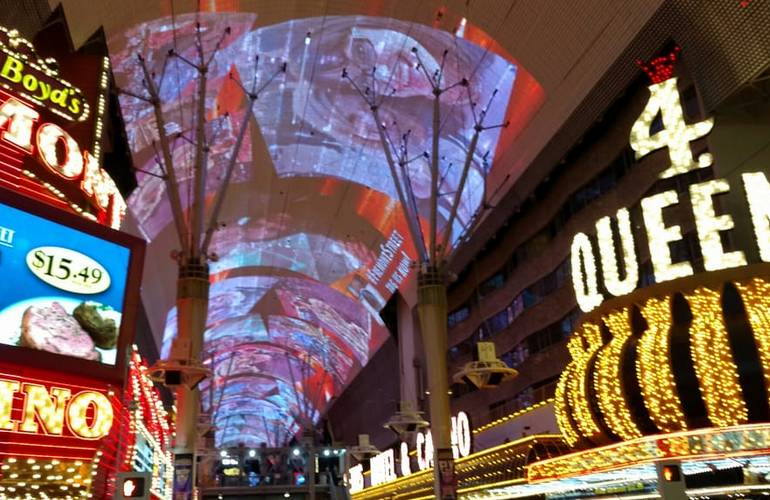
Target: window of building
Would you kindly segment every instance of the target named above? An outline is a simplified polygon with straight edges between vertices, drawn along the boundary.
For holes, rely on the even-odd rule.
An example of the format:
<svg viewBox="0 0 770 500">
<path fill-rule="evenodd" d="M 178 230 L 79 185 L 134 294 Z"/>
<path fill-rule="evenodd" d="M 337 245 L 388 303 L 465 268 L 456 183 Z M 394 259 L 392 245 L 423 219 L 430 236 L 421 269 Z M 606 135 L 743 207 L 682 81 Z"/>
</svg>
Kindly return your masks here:
<svg viewBox="0 0 770 500">
<path fill-rule="evenodd" d="M 482 297 L 504 286 L 505 281 L 505 277 L 503 272 L 498 272 L 493 276 L 480 285 L 478 290 L 481 297 Z"/>
<path fill-rule="evenodd" d="M 466 320 L 470 314 L 470 308 L 466 305 L 455 310 L 448 315 L 448 327 L 450 328 L 461 322 Z"/>
<path fill-rule="evenodd" d="M 490 317 L 487 321 L 490 333 L 493 335 L 499 332 L 504 329 L 509 325 L 508 314 L 507 308 Z"/>
<path fill-rule="evenodd" d="M 501 356 L 501 359 L 510 360 L 509 366 L 514 368 L 519 366 L 526 361 L 529 357 L 550 347 L 566 339 L 573 332 L 580 314 L 579 310 L 576 308 L 562 318 L 542 329 L 533 333 L 526 338 L 512 349 Z"/>
</svg>

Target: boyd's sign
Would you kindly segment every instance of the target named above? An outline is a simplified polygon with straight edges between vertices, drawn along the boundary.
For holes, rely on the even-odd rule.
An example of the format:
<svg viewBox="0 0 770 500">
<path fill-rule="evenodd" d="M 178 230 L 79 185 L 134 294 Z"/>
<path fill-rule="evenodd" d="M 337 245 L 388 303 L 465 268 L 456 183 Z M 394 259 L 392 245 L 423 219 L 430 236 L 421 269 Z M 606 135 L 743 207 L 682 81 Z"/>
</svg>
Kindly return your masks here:
<svg viewBox="0 0 770 500">
<path fill-rule="evenodd" d="M 72 436 L 80 439 L 93 440 L 102 438 L 109 434 L 112 427 L 114 415 L 112 403 L 104 393 L 93 390 L 79 390 L 16 380 L 0 379 L 0 436 L 5 432 L 36 434 L 52 436 Z"/>
<path fill-rule="evenodd" d="M 59 76 L 53 59 L 41 59 L 37 56 L 31 43 L 19 36 L 17 31 L 0 28 L 0 84 L 8 90 L 45 107 L 68 120 L 83 121 L 89 117 L 89 107 L 80 90 Z"/>
</svg>

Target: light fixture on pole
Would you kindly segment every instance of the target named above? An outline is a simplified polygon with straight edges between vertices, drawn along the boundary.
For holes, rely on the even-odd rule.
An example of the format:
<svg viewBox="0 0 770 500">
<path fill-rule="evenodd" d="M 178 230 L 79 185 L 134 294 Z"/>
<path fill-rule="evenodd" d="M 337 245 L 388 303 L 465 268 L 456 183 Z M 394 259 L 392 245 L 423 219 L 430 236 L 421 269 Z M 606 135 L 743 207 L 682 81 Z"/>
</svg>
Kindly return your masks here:
<svg viewBox="0 0 770 500">
<path fill-rule="evenodd" d="M 383 426 L 390 430 L 403 439 L 405 437 L 409 435 L 424 430 L 430 425 L 422 416 L 422 412 L 416 411 L 408 401 L 401 401 L 400 408 Z"/>
<path fill-rule="evenodd" d="M 463 368 L 453 376 L 453 383 L 465 383 L 474 386 L 478 389 L 485 389 L 497 387 L 503 382 L 513 379 L 518 375 L 518 371 L 509 367 L 501 360 L 496 358 L 495 345 L 493 342 L 477 342 L 476 360 L 465 364 Z"/>
<path fill-rule="evenodd" d="M 350 447 L 350 452 L 353 457 L 360 462 L 371 458 L 379 454 L 380 452 L 375 446 L 370 443 L 370 439 L 368 434 L 358 434 L 358 444 L 354 446 Z"/>
</svg>

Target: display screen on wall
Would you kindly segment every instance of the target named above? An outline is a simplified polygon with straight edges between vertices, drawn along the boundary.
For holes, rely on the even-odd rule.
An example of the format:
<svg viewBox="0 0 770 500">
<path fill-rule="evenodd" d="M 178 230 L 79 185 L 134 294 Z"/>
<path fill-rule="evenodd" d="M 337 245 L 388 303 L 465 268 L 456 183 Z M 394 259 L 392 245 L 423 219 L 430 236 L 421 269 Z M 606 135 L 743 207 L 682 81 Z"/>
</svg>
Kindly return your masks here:
<svg viewBox="0 0 770 500">
<path fill-rule="evenodd" d="M 81 221 L 75 226 L 55 217 L 46 217 L 43 212 L 32 213 L 9 198 L 6 192 L 0 191 L 0 274 L 5 282 L 0 288 L 0 345 L 47 352 L 113 366 L 117 366 L 121 347 L 121 334 L 125 334 L 125 318 L 133 239 L 117 233 L 118 239 L 127 239 L 122 244 L 88 230 L 90 224 Z"/>
</svg>

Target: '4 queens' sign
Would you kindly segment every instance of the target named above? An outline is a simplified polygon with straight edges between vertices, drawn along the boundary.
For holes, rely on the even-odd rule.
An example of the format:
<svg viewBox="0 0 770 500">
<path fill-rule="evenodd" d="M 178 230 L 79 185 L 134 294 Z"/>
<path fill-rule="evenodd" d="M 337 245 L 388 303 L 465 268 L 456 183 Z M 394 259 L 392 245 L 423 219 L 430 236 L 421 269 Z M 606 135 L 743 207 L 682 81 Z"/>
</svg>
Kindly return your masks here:
<svg viewBox="0 0 770 500">
<path fill-rule="evenodd" d="M 667 148 L 670 164 L 658 177 L 664 179 L 711 166 L 714 160 L 710 153 L 701 154 L 696 160 L 691 149 L 691 142 L 708 134 L 714 126 L 714 119 L 709 119 L 691 124 L 685 122 L 676 78 L 671 78 L 677 51 L 668 56 L 656 59 L 644 68 L 653 81 L 648 102 L 630 131 L 630 143 L 639 159 L 659 149 Z M 629 209 L 620 208 L 614 218 L 607 216 L 597 220 L 595 240 L 583 232 L 574 235 L 571 248 L 571 265 L 574 288 L 578 304 L 587 313 L 599 306 L 606 298 L 600 285 L 612 296 L 624 296 L 636 289 L 640 277 L 637 253 L 638 235 L 633 234 Z M 734 228 L 735 220 L 731 214 L 717 214 L 713 198 L 737 188 L 724 179 L 715 179 L 689 185 L 690 210 L 703 260 L 703 270 L 713 271 L 747 265 L 746 253 L 742 250 L 725 251 L 721 234 Z M 677 191 L 669 190 L 642 199 L 640 203 L 644 229 L 655 281 L 659 283 L 694 274 L 693 262 L 674 260 L 671 250 L 671 244 L 683 239 L 681 226 L 664 220 L 663 210 L 681 203 Z M 746 201 L 759 256 L 762 261 L 770 263 L 770 184 L 764 172 L 750 172 L 741 174 L 740 184 Z M 654 134 L 650 133 L 652 123 L 658 114 L 662 117 L 663 129 Z M 598 249 L 598 262 L 593 248 Z"/>
</svg>

